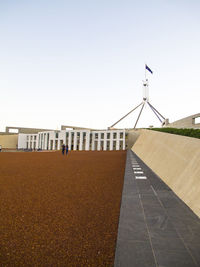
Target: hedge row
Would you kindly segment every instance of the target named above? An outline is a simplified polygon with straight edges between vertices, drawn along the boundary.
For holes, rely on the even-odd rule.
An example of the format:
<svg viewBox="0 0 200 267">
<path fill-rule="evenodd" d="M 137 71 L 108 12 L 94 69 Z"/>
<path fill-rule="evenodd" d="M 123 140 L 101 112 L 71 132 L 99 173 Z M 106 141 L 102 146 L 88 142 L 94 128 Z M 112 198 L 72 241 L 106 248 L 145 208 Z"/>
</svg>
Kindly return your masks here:
<svg viewBox="0 0 200 267">
<path fill-rule="evenodd" d="M 200 140 L 200 129 L 193 129 L 185 128 L 181 129 L 175 128 L 149 128 L 149 130 L 159 131 L 161 132 L 165 132 L 167 133 L 179 135 L 192 137 L 197 138 L 199 138 Z"/>
</svg>

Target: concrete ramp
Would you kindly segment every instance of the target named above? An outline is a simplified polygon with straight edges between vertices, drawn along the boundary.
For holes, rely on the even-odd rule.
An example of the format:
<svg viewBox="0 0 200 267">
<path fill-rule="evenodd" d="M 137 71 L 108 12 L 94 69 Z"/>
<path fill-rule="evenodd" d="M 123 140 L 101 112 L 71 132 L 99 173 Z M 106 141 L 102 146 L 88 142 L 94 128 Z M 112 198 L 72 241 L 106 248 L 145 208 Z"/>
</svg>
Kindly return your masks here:
<svg viewBox="0 0 200 267">
<path fill-rule="evenodd" d="M 132 149 L 155 173 L 178 195 L 200 218 L 200 139 L 193 138 L 176 135 L 148 130 L 142 130 L 140 135 L 135 144 L 133 145 Z"/>
</svg>

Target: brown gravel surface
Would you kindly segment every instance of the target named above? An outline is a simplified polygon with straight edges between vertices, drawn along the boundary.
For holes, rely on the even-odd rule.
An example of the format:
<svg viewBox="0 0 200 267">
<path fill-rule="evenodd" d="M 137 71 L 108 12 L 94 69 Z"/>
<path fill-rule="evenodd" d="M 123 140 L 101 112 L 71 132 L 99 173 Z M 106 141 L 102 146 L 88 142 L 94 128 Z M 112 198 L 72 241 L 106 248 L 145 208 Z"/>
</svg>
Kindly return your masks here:
<svg viewBox="0 0 200 267">
<path fill-rule="evenodd" d="M 104 152 L 72 152 L 67 156 L 57 152 L 52 153 L 42 152 L 0 153 L 0 266 L 107 266 L 113 266 L 118 224 L 126 155 L 126 151 L 106 151 Z"/>
</svg>

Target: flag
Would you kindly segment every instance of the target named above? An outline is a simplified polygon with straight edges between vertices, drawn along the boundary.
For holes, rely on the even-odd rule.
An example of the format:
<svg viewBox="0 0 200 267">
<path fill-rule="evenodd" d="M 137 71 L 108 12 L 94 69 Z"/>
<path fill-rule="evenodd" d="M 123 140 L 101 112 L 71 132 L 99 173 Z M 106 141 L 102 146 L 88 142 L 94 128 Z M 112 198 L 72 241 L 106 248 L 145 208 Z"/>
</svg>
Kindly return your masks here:
<svg viewBox="0 0 200 267">
<path fill-rule="evenodd" d="M 146 64 L 145 67 L 152 75 L 153 73 L 153 72 Z"/>
</svg>

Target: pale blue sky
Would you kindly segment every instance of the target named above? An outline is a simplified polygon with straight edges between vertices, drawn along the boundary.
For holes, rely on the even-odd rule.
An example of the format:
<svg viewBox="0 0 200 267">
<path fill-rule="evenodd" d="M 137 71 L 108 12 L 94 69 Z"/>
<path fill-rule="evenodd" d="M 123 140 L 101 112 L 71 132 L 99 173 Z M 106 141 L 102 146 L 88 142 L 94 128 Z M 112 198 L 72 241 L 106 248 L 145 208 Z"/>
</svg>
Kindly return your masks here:
<svg viewBox="0 0 200 267">
<path fill-rule="evenodd" d="M 142 101 L 142 80 L 144 76 L 144 66 L 146 62 L 155 74 L 149 74 L 150 86 L 150 101 L 161 113 L 172 121 L 200 112 L 200 87 L 199 83 L 200 65 L 200 0 L 153 0 L 149 1 L 119 0 L 93 0 L 77 1 L 59 0 L 55 1 L 49 0 L 19 1 L 3 0 L 0 3 L 0 131 L 4 130 L 5 126 L 16 126 L 46 128 L 59 128 L 61 124 L 73 125 L 97 128 L 105 128 L 109 126 Z M 159 122 L 153 113 L 147 108 L 143 113 L 138 127 L 147 127 L 151 125 L 159 126 Z M 133 127 L 138 113 L 134 114 L 117 126 L 122 127 Z"/>
</svg>

